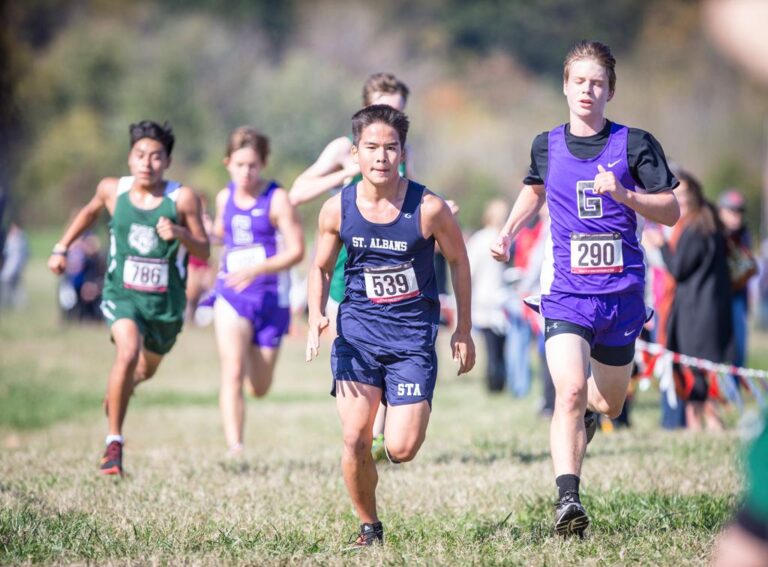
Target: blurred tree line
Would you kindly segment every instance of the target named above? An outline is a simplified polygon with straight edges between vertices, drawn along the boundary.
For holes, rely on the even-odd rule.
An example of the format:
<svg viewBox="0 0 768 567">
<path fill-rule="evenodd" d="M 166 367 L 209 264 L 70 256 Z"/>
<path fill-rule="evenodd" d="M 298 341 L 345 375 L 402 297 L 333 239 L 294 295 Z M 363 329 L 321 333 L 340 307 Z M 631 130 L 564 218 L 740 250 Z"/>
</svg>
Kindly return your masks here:
<svg viewBox="0 0 768 567">
<path fill-rule="evenodd" d="M 767 115 L 763 93 L 718 57 L 701 36 L 697 3 L 690 0 L 560 0 L 394 1 L 380 6 L 340 1 L 276 0 L 139 0 L 128 4 L 106 0 L 31 0 L 0 3 L 0 184 L 9 188 L 26 224 L 58 226 L 89 197 L 101 176 L 125 174 L 129 123 L 145 118 L 171 122 L 178 137 L 170 176 L 212 195 L 227 181 L 221 162 L 228 133 L 238 124 L 253 123 L 272 138 L 273 152 L 267 173 L 289 187 L 296 175 L 313 161 L 328 139 L 347 133 L 349 116 L 360 106 L 360 87 L 370 72 L 393 71 L 413 88 L 408 110 L 412 120 L 411 140 L 416 178 L 460 201 L 464 223 L 476 226 L 486 199 L 499 194 L 513 195 L 528 163 L 530 141 L 537 133 L 567 119 L 561 88 L 563 56 L 572 42 L 587 37 L 610 43 L 619 60 L 617 96 L 608 116 L 654 131 L 672 157 L 695 170 L 713 194 L 725 185 L 742 185 L 753 200 L 759 199 L 762 126 L 754 117 Z M 317 206 L 304 210 L 307 218 L 316 212 Z"/>
</svg>

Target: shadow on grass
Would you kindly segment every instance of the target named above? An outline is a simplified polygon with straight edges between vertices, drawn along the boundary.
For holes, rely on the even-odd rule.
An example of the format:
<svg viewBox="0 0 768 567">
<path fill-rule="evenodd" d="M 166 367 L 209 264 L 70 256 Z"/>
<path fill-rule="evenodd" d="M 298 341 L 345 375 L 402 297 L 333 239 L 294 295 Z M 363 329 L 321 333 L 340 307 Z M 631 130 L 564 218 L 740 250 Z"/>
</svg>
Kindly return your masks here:
<svg viewBox="0 0 768 567">
<path fill-rule="evenodd" d="M 18 381 L 0 385 L 0 427 L 7 427 L 14 430 L 29 430 L 47 427 L 54 423 L 71 419 L 94 412 L 95 408 L 101 408 L 102 397 L 99 393 L 64 389 L 56 386 L 50 381 L 42 384 L 37 381 L 23 382 Z M 59 380 L 66 380 L 66 377 L 58 377 Z"/>
<path fill-rule="evenodd" d="M 438 464 L 465 463 L 484 465 L 490 465 L 500 461 L 524 464 L 531 464 L 546 461 L 551 458 L 549 448 L 539 451 L 535 451 L 519 448 L 515 439 L 506 441 L 475 441 L 472 447 L 464 450 L 448 451 L 438 454 L 433 461 Z M 659 451 L 659 447 L 635 446 L 628 446 L 620 448 L 600 449 L 590 448 L 585 458 L 606 457 L 617 457 L 641 454 L 648 454 Z"/>
<path fill-rule="evenodd" d="M 43 378 L 33 373 L 7 372 L 0 381 L 0 427 L 18 431 L 41 429 L 57 423 L 84 417 L 91 418 L 102 413 L 105 384 L 88 390 L 68 388 L 69 376 L 60 375 Z M 131 408 L 182 407 L 218 407 L 218 392 L 195 393 L 169 390 L 152 391 L 151 386 L 139 389 L 131 401 Z M 326 396 L 287 392 L 268 396 L 264 403 L 284 404 L 326 402 Z M 7 379 L 10 374 L 15 377 Z"/>
</svg>

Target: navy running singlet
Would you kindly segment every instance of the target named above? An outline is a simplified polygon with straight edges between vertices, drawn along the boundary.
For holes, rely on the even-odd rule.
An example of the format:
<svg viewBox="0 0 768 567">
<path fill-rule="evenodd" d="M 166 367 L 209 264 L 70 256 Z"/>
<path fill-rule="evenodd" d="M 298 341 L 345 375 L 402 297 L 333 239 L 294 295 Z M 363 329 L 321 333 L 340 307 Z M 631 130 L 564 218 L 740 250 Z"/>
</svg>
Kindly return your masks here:
<svg viewBox="0 0 768 567">
<path fill-rule="evenodd" d="M 339 336 L 352 343 L 374 344 L 388 348 L 404 349 L 434 346 L 439 318 L 439 301 L 434 270 L 434 237 L 423 238 L 420 224 L 420 204 L 426 187 L 409 180 L 400 214 L 392 222 L 379 224 L 368 221 L 361 214 L 356 204 L 357 184 L 344 187 L 341 194 L 341 223 L 340 236 L 348 253 L 345 269 L 345 294 L 339 310 L 337 327 Z"/>
</svg>

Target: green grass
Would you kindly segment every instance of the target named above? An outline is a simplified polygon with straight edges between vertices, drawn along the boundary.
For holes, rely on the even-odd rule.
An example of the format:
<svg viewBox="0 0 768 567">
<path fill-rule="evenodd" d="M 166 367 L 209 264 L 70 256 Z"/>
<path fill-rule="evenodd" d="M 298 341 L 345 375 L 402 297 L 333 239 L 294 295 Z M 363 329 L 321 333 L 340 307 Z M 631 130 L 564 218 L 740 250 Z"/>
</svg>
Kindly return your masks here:
<svg viewBox="0 0 768 567">
<path fill-rule="evenodd" d="M 582 477 L 582 494 L 594 524 L 585 540 L 562 540 L 552 535 L 551 524 L 555 492 L 549 455 L 547 422 L 537 417 L 535 396 L 520 400 L 485 394 L 481 365 L 467 377 L 455 377 L 455 368 L 444 355 L 427 442 L 413 464 L 381 466 L 377 496 L 388 545 L 351 558 L 341 550 L 358 525 L 339 474 L 340 429 L 329 387 L 328 342 L 322 344 L 320 361 L 303 364 L 303 338 L 287 338 L 271 393 L 263 400 L 249 400 L 245 457 L 235 460 L 226 458 L 218 408 L 218 366 L 212 329 L 187 329 L 152 381 L 141 386 L 128 412 L 125 480 L 99 478 L 96 468 L 106 428 L 101 402 L 113 351 L 104 326 L 60 326 L 53 306 L 53 282 L 37 259 L 28 273 L 29 305 L 0 319 L 0 564 L 337 564 L 358 563 L 396 565 L 699 565 L 707 563 L 717 531 L 727 522 L 739 498 L 739 441 L 737 431 L 698 435 L 660 431 L 657 394 L 652 388 L 636 401 L 632 430 L 598 435 L 589 448 Z M 765 345 L 767 337 L 755 334 L 752 345 Z"/>
</svg>

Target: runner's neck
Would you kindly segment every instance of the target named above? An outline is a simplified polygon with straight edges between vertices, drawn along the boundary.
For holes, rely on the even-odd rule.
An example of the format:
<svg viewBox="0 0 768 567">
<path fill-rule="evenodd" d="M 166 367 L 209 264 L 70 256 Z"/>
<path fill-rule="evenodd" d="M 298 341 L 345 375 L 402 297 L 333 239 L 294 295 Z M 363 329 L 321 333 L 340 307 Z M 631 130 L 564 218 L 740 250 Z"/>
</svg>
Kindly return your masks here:
<svg viewBox="0 0 768 567">
<path fill-rule="evenodd" d="M 606 118 L 603 116 L 592 116 L 583 118 L 572 114 L 570 118 L 570 126 L 569 130 L 571 135 L 579 137 L 583 137 L 592 136 L 602 131 L 606 123 Z"/>
</svg>

